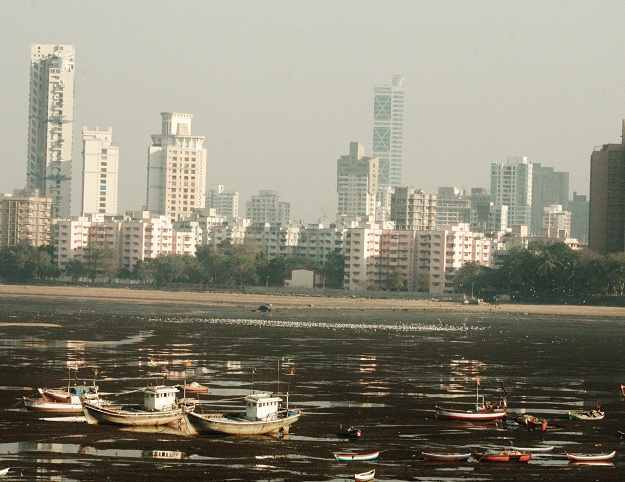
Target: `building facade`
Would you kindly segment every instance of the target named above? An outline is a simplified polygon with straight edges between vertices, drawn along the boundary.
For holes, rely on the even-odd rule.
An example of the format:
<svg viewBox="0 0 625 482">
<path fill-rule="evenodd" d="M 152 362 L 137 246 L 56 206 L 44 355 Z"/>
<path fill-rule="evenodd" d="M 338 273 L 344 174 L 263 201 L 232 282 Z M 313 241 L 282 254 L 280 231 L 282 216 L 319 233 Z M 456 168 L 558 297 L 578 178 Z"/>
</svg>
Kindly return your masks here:
<svg viewBox="0 0 625 482">
<path fill-rule="evenodd" d="M 508 206 L 508 226 L 522 225 L 531 226 L 532 202 L 532 165 L 526 157 L 508 157 L 507 163 L 491 163 L 491 200 L 495 206 Z"/>
<path fill-rule="evenodd" d="M 93 131 L 84 126 L 82 131 L 83 141 L 83 166 L 82 199 L 81 215 L 96 214 L 117 215 L 119 164 L 119 146 L 112 142 L 112 127 L 102 131 L 97 127 Z"/>
<path fill-rule="evenodd" d="M 0 246 L 5 247 L 14 246 L 18 244 L 26 244 L 32 246 L 44 246 L 50 244 L 51 224 L 51 199 L 40 196 L 38 190 L 15 190 L 13 194 L 0 194 Z"/>
<path fill-rule="evenodd" d="M 215 209 L 217 215 L 230 219 L 236 219 L 239 215 L 239 193 L 232 191 L 229 192 L 225 190 L 223 185 L 215 185 L 210 187 L 207 192 L 206 207 Z"/>
<path fill-rule="evenodd" d="M 74 69 L 75 63 L 74 46 L 64 45 L 32 44 L 31 49 L 28 146 L 27 174 L 26 187 L 31 190 L 38 189 L 40 196 L 52 199 L 51 218 L 70 217 L 74 104 Z"/>
<path fill-rule="evenodd" d="M 378 183 L 380 187 L 389 187 L 400 186 L 402 181 L 404 109 L 404 90 L 402 86 L 404 76 L 399 74 L 392 74 L 390 85 L 381 86 L 374 89 L 373 136 L 373 143 L 372 156 L 379 158 L 379 176 Z"/>
<path fill-rule="evenodd" d="M 539 236 L 543 227 L 543 213 L 544 208 L 554 205 L 561 205 L 564 211 L 568 210 L 569 190 L 569 172 L 557 172 L 551 167 L 542 166 L 540 163 L 532 163 L 532 219 L 531 232 L 533 236 Z"/>
<path fill-rule="evenodd" d="M 177 221 L 189 216 L 193 209 L 205 207 L 206 189 L 207 151 L 203 148 L 204 136 L 191 136 L 191 114 L 168 112 L 162 112 L 162 129 L 161 134 L 152 135 L 152 145 L 149 149 L 148 166 L 147 207 L 151 213 L 167 215 L 172 221 Z"/>
<path fill-rule="evenodd" d="M 390 220 L 394 222 L 397 229 L 404 230 L 422 230 L 435 229 L 437 222 L 437 196 L 425 194 L 423 191 L 410 186 L 408 187 L 396 187 L 391 202 Z"/>
<path fill-rule="evenodd" d="M 561 205 L 551 205 L 543 208 L 543 219 L 541 237 L 567 239 L 571 237 L 571 214 L 569 211 L 565 211 Z"/>
<path fill-rule="evenodd" d="M 358 218 L 370 220 L 375 220 L 376 199 L 378 184 L 379 161 L 377 157 L 364 157 L 364 146 L 356 142 L 350 142 L 350 154 L 342 156 L 337 160 L 337 182 L 338 204 L 337 221 L 350 220 Z"/>
<path fill-rule="evenodd" d="M 569 209 L 571 213 L 571 236 L 579 240 L 580 245 L 588 245 L 589 215 L 589 203 L 586 195 L 578 195 L 577 192 L 573 192 L 573 196 L 569 203 Z"/>
<path fill-rule="evenodd" d="M 258 195 L 252 195 L 246 206 L 246 216 L 252 225 L 257 224 L 288 224 L 290 220 L 290 203 L 280 201 L 280 197 L 278 191 L 274 190 L 260 190 Z"/>
</svg>

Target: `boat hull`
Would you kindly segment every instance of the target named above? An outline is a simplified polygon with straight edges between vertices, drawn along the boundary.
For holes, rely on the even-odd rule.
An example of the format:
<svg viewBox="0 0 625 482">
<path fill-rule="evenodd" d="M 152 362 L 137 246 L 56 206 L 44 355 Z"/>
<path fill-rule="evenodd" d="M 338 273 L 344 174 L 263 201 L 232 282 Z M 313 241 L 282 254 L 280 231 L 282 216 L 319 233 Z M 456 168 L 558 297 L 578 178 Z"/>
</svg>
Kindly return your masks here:
<svg viewBox="0 0 625 482">
<path fill-rule="evenodd" d="M 513 446 L 509 449 L 523 452 L 536 453 L 544 453 L 553 451 L 555 448 L 554 446 L 538 447 L 519 447 Z"/>
<path fill-rule="evenodd" d="M 602 420 L 605 416 L 604 412 L 596 410 L 589 410 L 587 411 L 571 411 L 567 414 L 571 420 L 586 420 L 584 421 L 593 420 Z"/>
<path fill-rule="evenodd" d="M 44 398 L 32 398 L 24 397 L 23 399 L 24 405 L 28 411 L 40 413 L 51 414 L 78 415 L 82 414 L 83 412 L 82 404 L 46 401 Z"/>
<path fill-rule="evenodd" d="M 472 453 L 423 453 L 423 459 L 427 461 L 447 461 L 445 462 L 454 461 L 465 461 L 469 459 Z"/>
<path fill-rule="evenodd" d="M 83 403 L 83 411 L 88 423 L 93 424 L 104 424 L 126 426 L 152 426 L 176 424 L 181 422 L 184 412 L 183 408 L 178 408 L 170 410 L 150 411 L 137 409 L 129 410 L 122 407 L 115 408 L 113 407 L 105 408 L 88 403 Z"/>
<path fill-rule="evenodd" d="M 609 460 L 615 457 L 616 451 L 608 453 L 596 454 L 574 454 L 568 453 L 567 456 L 568 459 L 575 462 L 597 462 Z"/>
<path fill-rule="evenodd" d="M 475 453 L 474 458 L 479 462 L 493 462 L 498 463 L 515 462 L 524 463 L 528 462 L 531 458 L 531 453 L 526 452 L 514 451 L 504 451 L 500 452 L 493 452 Z"/>
<path fill-rule="evenodd" d="M 350 461 L 365 461 L 374 460 L 378 458 L 380 451 L 374 451 L 376 452 L 364 453 L 346 453 L 332 452 L 336 460 L 345 462 Z"/>
<path fill-rule="evenodd" d="M 294 412 L 290 415 L 272 420 L 264 421 L 252 421 L 236 416 L 207 416 L 197 413 L 191 412 L 186 415 L 189 423 L 199 434 L 213 434 L 244 435 L 257 435 L 280 432 L 288 435 L 291 425 L 299 420 L 302 412 Z"/>
<path fill-rule="evenodd" d="M 356 474 L 355 474 L 354 478 L 356 482 L 362 482 L 374 480 L 375 474 L 375 469 L 372 470 L 367 472 Z"/>
<path fill-rule="evenodd" d="M 507 417 L 507 412 L 505 408 L 501 409 L 487 410 L 456 410 L 437 406 L 436 409 L 435 418 L 439 419 L 448 420 L 475 421 L 489 421 L 501 419 Z"/>
</svg>

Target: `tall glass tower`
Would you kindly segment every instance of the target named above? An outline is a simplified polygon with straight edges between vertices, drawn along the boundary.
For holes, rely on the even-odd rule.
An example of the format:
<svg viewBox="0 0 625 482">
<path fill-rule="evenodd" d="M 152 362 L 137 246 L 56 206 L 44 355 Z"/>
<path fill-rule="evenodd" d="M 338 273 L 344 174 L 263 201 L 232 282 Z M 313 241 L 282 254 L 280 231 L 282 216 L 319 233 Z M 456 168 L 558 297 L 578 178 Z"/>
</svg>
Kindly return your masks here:
<svg viewBox="0 0 625 482">
<path fill-rule="evenodd" d="M 65 218 L 70 216 L 73 131 L 74 103 L 74 46 L 63 45 L 32 44 L 31 49 L 28 149 L 27 180 L 27 189 L 38 189 L 41 196 L 52 199 L 51 218 Z"/>
<path fill-rule="evenodd" d="M 392 84 L 374 88 L 374 95 L 373 151 L 371 156 L 379 158 L 379 174 L 378 183 L 379 187 L 392 187 L 401 185 L 402 179 L 403 133 L 404 103 L 403 75 L 393 74 L 391 78 Z"/>
</svg>

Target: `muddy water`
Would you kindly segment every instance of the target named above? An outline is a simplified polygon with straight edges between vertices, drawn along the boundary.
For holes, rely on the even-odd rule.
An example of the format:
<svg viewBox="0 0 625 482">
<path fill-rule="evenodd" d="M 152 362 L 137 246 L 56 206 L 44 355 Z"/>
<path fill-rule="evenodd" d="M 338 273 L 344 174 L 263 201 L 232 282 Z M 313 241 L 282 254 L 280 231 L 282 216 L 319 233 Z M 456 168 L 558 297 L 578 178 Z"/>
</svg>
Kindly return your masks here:
<svg viewBox="0 0 625 482">
<path fill-rule="evenodd" d="M 622 358 L 625 335 L 625 321 L 530 315 L 511 312 L 465 315 L 418 312 L 347 312 L 309 311 L 260 314 L 240 311 L 184 313 L 185 309 L 156 309 L 141 314 L 122 306 L 93 309 L 60 305 L 54 309 L 3 307 L 0 325 L 0 467 L 12 467 L 7 480 L 160 480 L 178 478 L 189 480 L 235 480 L 342 481 L 375 467 L 377 480 L 617 480 L 625 478 L 625 451 L 617 430 L 625 430 L 625 403 L 619 393 L 619 384 L 625 380 Z M 199 398 L 210 409 L 238 409 L 249 390 L 290 391 L 289 403 L 305 412 L 288 438 L 190 437 L 173 427 L 139 432 L 82 423 L 40 420 L 41 416 L 25 411 L 19 401 L 40 386 L 63 386 L 77 361 L 79 382 L 91 380 L 97 368 L 100 389 L 116 401 L 137 401 L 135 390 L 158 378 L 174 385 L 186 379 L 210 386 L 210 394 Z M 470 451 L 511 446 L 555 446 L 553 453 L 535 457 L 527 464 L 441 463 L 423 462 L 421 451 Z M 434 420 L 434 404 L 446 402 L 456 405 L 475 403 L 478 375 L 480 395 L 495 399 L 503 382 L 509 394 L 509 420 L 476 424 Z M 617 456 L 609 466 L 573 466 L 566 459 L 566 452 L 605 452 L 617 449 Z M 528 413 L 548 418 L 554 429 L 546 432 L 525 432 L 512 420 L 515 413 Z M 567 410 L 594 406 L 599 399 L 607 417 L 600 422 L 567 421 Z M 376 462 L 339 463 L 334 461 L 331 451 L 365 451 L 384 450 Z M 354 442 L 335 436 L 341 424 L 359 426 L 364 435 Z"/>
</svg>

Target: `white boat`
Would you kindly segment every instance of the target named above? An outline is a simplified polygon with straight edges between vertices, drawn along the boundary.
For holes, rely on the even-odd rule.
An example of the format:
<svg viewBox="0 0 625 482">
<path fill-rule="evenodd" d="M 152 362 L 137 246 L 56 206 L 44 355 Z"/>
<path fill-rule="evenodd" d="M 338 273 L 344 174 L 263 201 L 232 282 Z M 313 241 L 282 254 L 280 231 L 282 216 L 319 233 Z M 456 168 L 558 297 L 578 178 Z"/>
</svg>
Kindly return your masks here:
<svg viewBox="0 0 625 482">
<path fill-rule="evenodd" d="M 1 470 L 0 471 L 0 477 L 3 477 L 7 475 L 9 471 L 10 468 L 6 468 Z"/>
<path fill-rule="evenodd" d="M 102 405 L 103 401 L 99 396 L 98 387 L 95 385 L 77 385 L 62 389 L 38 389 L 40 397 L 23 397 L 23 401 L 27 410 L 43 413 L 72 415 L 81 414 L 83 413 L 81 398 L 84 398 L 94 405 Z"/>
<path fill-rule="evenodd" d="M 602 411 L 593 409 L 591 410 L 577 410 L 569 411 L 568 415 L 570 419 L 575 420 L 602 420 L 606 414 Z"/>
<path fill-rule="evenodd" d="M 288 410 L 288 393 L 287 397 L 287 408 L 281 409 L 282 398 L 268 393 L 249 394 L 245 399 L 246 407 L 245 412 L 230 414 L 202 414 L 195 412 L 190 412 L 186 414 L 189 424 L 200 434 L 220 433 L 234 435 L 256 435 L 276 432 L 281 435 L 289 433 L 290 426 L 300 418 L 302 411 Z"/>
<path fill-rule="evenodd" d="M 160 385 L 145 388 L 143 392 L 144 396 L 144 403 L 139 405 L 111 406 L 100 406 L 83 399 L 83 409 L 87 422 L 91 424 L 107 424 L 127 426 L 153 426 L 179 423 L 187 411 L 193 410 L 193 406 L 189 406 L 179 403 L 176 397 L 179 390 L 174 387 Z"/>
<path fill-rule="evenodd" d="M 375 474 L 375 469 L 373 469 L 366 472 L 355 474 L 354 478 L 356 482 L 362 482 L 374 480 Z"/>
</svg>

